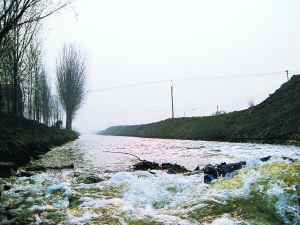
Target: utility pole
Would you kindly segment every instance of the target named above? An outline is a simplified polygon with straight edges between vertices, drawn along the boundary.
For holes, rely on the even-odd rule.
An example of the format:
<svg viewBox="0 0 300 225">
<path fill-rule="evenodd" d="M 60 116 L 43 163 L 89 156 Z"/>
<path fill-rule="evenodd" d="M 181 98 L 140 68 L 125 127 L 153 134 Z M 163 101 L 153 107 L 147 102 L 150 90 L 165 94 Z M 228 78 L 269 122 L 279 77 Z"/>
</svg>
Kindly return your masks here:
<svg viewBox="0 0 300 225">
<path fill-rule="evenodd" d="M 172 119 L 174 119 L 174 113 L 173 100 L 173 84 L 171 79 L 171 94 L 172 108 Z"/>
<path fill-rule="evenodd" d="M 287 73 L 287 79 L 289 82 L 288 72 L 289 70 L 284 71 Z"/>
</svg>

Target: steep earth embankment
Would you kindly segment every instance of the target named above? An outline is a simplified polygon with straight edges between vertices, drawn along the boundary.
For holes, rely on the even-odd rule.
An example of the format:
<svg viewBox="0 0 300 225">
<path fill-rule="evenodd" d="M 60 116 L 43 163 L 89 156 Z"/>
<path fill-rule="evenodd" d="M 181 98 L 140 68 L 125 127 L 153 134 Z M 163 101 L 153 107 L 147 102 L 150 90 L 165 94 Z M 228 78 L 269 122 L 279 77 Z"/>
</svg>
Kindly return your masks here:
<svg viewBox="0 0 300 225">
<path fill-rule="evenodd" d="M 24 165 L 28 163 L 32 158 L 35 159 L 39 158 L 40 155 L 45 153 L 49 151 L 50 147 L 57 146 L 61 145 L 67 142 L 74 140 L 78 138 L 78 134 L 73 131 L 69 131 L 52 128 L 38 122 L 17 117 L 10 114 L 0 112 L 0 162 L 12 162 L 18 165 Z"/>
<path fill-rule="evenodd" d="M 293 144 L 300 145 L 300 75 L 294 75 L 289 81 L 285 83 L 265 100 L 258 105 L 245 110 L 228 113 L 215 116 L 169 119 L 151 124 L 127 126 L 117 126 L 111 127 L 98 133 L 102 135 L 129 136 L 157 138 L 183 139 L 221 141 L 238 142 L 252 142 L 278 144 Z"/>
</svg>

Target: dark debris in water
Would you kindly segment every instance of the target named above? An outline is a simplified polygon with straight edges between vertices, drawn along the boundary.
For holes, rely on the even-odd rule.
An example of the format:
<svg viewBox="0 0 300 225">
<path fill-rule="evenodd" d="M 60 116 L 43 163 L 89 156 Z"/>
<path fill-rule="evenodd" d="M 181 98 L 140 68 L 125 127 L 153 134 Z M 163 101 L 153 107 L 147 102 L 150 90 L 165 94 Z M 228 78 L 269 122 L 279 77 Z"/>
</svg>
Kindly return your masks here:
<svg viewBox="0 0 300 225">
<path fill-rule="evenodd" d="M 227 174 L 235 171 L 242 168 L 243 165 L 247 165 L 245 161 L 239 161 L 241 162 L 232 163 L 228 163 L 224 162 L 216 166 L 214 166 L 210 164 L 206 165 L 205 167 L 201 169 L 204 173 L 205 174 L 204 178 L 204 182 L 207 183 L 211 183 L 211 181 L 218 178 L 219 177 L 225 176 Z"/>
<path fill-rule="evenodd" d="M 190 172 L 190 171 L 186 169 L 186 168 L 175 163 L 175 164 L 168 163 L 164 163 L 161 165 L 155 162 L 151 162 L 146 160 L 143 160 L 133 165 L 133 169 L 136 170 L 145 170 L 143 171 L 150 170 L 168 170 L 166 171 L 170 174 L 174 174 Z"/>
<path fill-rule="evenodd" d="M 148 170 L 155 169 L 159 170 L 162 169 L 160 165 L 159 164 L 155 162 L 151 162 L 146 160 L 141 160 L 141 161 L 133 165 L 133 169 L 136 170 L 144 170 L 144 171 Z"/>
<path fill-rule="evenodd" d="M 186 169 L 186 168 L 175 163 L 176 164 L 167 163 L 163 163 L 162 165 L 162 169 L 165 170 L 169 171 L 167 172 L 171 174 L 183 173 L 190 172 L 190 171 Z"/>
<path fill-rule="evenodd" d="M 207 165 L 199 171 L 203 171 L 205 175 L 204 178 L 204 182 L 208 184 L 210 184 L 213 180 L 219 178 L 217 177 L 222 177 L 229 173 L 231 173 L 240 169 L 245 165 L 246 165 L 246 162 L 244 161 L 239 161 L 241 162 L 232 163 L 228 163 L 224 162 L 218 165 L 214 166 L 210 164 Z M 260 158 L 260 161 L 265 162 L 271 159 L 271 156 L 268 156 Z M 282 157 L 282 159 L 292 161 L 290 162 L 294 162 L 297 160 L 287 157 Z M 199 170 L 199 167 L 197 167 L 196 170 Z"/>
</svg>

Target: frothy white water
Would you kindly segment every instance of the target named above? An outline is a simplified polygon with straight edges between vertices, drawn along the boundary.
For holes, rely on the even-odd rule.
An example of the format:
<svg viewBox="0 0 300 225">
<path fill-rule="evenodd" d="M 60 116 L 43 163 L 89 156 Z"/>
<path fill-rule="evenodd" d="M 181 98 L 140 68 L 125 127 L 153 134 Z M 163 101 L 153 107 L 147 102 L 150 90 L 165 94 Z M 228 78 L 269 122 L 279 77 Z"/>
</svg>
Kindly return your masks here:
<svg viewBox="0 0 300 225">
<path fill-rule="evenodd" d="M 1 183 L 9 182 L 13 184 L 10 190 L 3 192 L 1 210 L 5 210 L 6 205 L 10 205 L 9 213 L 13 215 L 19 215 L 25 212 L 24 216 L 32 219 L 26 222 L 30 224 L 154 224 L 212 224 L 216 225 L 247 224 L 294 224 L 300 219 L 299 210 L 299 176 L 300 166 L 299 161 L 292 162 L 288 160 L 283 160 L 282 156 L 299 160 L 299 148 L 294 146 L 285 146 L 194 141 L 170 140 L 116 137 L 89 136 L 83 136 L 79 139 L 61 148 L 78 152 L 91 162 L 82 162 L 79 167 L 72 170 L 50 171 L 39 173 L 31 177 L 4 179 L 0 180 Z M 247 161 L 246 165 L 236 173 L 232 173 L 221 179 L 216 180 L 210 185 L 203 183 L 203 174 L 186 175 L 182 174 L 168 174 L 164 171 L 130 171 L 131 166 L 139 160 L 134 156 L 150 161 L 176 163 L 192 170 L 197 166 L 203 167 L 207 164 L 218 164 L 222 162 L 228 162 Z M 273 157 L 267 162 L 261 162 L 259 158 L 269 155 Z M 3 224 L 13 222 L 2 216 Z"/>
</svg>

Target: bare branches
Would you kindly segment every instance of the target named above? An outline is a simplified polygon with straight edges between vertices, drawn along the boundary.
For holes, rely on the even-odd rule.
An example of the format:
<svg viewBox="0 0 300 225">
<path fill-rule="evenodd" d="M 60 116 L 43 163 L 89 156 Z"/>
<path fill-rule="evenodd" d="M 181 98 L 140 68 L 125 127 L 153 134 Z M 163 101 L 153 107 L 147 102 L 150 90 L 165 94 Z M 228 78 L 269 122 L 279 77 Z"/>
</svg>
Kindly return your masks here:
<svg viewBox="0 0 300 225">
<path fill-rule="evenodd" d="M 41 20 L 47 17 L 65 7 L 75 0 L 0 0 L 0 82 L 6 85 L 10 85 L 12 90 L 9 97 L 6 101 L 8 106 L 6 111 L 22 116 L 25 114 L 31 119 L 39 121 L 43 120 L 45 124 L 49 125 L 52 113 L 52 107 L 55 111 L 55 118 L 59 117 L 58 109 L 59 107 L 57 103 L 51 99 L 51 91 L 50 82 L 48 78 L 42 58 L 41 42 L 37 39 L 37 33 L 42 25 Z"/>
<path fill-rule="evenodd" d="M 57 65 L 57 80 L 56 84 L 59 96 L 60 101 L 66 113 L 66 128 L 71 130 L 72 126 L 72 119 L 74 119 L 77 110 L 82 106 L 83 102 L 86 97 L 87 93 L 87 67 L 86 58 L 84 54 L 82 54 L 80 50 L 76 49 L 75 45 L 64 45 L 62 54 L 60 57 L 59 63 Z"/>
<path fill-rule="evenodd" d="M 19 27 L 26 25 L 26 24 L 38 22 L 47 17 L 60 10 L 70 4 L 74 0 L 62 0 L 58 1 L 46 0 L 3 0 L 0 3 L 0 45 L 7 34 L 12 30 Z"/>
</svg>

